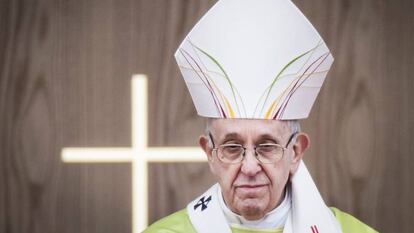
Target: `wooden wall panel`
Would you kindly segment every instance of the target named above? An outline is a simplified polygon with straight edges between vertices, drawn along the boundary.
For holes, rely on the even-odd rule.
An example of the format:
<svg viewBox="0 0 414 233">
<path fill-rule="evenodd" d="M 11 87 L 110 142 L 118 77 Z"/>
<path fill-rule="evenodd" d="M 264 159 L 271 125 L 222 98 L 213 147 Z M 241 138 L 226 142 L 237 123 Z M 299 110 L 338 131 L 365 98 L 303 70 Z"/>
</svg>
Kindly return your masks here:
<svg viewBox="0 0 414 233">
<path fill-rule="evenodd" d="M 2 1 L 1 14 L 3 25 L 1 35 L 2 40 L 1 55 L 1 127 L 1 217 L 0 232 L 10 233 L 19 232 L 130 232 L 131 216 L 130 165 L 64 165 L 60 159 L 60 149 L 65 146 L 98 146 L 111 145 L 116 146 L 129 145 L 130 136 L 129 81 L 131 71 L 123 63 L 121 68 L 111 61 L 120 60 L 108 49 L 115 45 L 113 27 L 103 22 L 93 22 L 99 4 L 104 12 L 111 13 L 112 9 L 110 4 L 103 1 L 93 3 L 57 1 Z M 123 82 L 113 78 L 117 68 L 117 75 L 124 77 Z M 113 47 L 114 51 L 122 50 L 121 46 Z"/>
<path fill-rule="evenodd" d="M 39 232 L 131 232 L 131 170 L 128 164 L 85 165 L 75 164 L 63 164 L 60 160 L 60 148 L 70 146 L 129 146 L 131 139 L 130 78 L 133 73 L 146 73 L 150 76 L 149 146 L 195 146 L 199 134 L 203 129 L 203 120 L 197 116 L 173 58 L 174 51 L 191 27 L 216 0 L 150 0 L 89 0 L 85 1 L 47 0 L 1 0 L 0 5 L 0 233 Z M 413 79 L 411 70 L 414 65 L 414 21 L 412 1 L 344 0 L 294 0 L 320 31 L 337 59 L 309 119 L 303 121 L 303 129 L 309 133 L 312 143 L 305 159 L 322 194 L 327 202 L 351 213 L 383 232 L 410 232 L 414 202 L 414 182 L 411 172 L 414 166 L 414 147 L 410 140 L 414 137 Z M 179 209 L 214 182 L 206 164 L 150 164 L 150 222 Z"/>
</svg>

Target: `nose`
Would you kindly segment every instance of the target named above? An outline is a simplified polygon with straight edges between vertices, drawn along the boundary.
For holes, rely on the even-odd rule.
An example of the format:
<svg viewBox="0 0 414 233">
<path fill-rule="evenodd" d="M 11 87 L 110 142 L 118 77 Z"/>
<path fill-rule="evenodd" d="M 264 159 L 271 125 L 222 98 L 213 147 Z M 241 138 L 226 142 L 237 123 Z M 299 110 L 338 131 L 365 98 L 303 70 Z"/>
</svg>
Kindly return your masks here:
<svg viewBox="0 0 414 233">
<path fill-rule="evenodd" d="M 242 162 L 241 168 L 241 172 L 247 176 L 254 176 L 262 170 L 262 168 L 260 164 L 255 155 L 255 154 L 254 150 L 246 150 L 245 152 L 245 156 Z"/>
</svg>

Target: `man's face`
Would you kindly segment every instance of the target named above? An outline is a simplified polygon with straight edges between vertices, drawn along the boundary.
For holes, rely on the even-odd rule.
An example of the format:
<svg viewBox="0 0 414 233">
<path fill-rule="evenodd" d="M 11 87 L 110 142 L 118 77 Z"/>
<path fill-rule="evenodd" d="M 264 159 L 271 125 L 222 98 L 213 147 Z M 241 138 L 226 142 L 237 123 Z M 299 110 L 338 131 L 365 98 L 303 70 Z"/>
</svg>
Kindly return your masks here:
<svg viewBox="0 0 414 233">
<path fill-rule="evenodd" d="M 283 199 L 284 190 L 290 174 L 296 170 L 301 158 L 302 153 L 298 156 L 292 148 L 295 142 L 290 143 L 281 160 L 272 164 L 262 164 L 256 159 L 253 148 L 259 144 L 268 143 L 276 143 L 285 147 L 292 133 L 287 123 L 282 121 L 266 120 L 224 119 L 215 119 L 211 121 L 210 132 L 213 138 L 215 147 L 225 144 L 240 144 L 247 148 L 245 156 L 242 162 L 238 164 L 230 164 L 221 162 L 217 157 L 212 155 L 212 148 L 208 147 L 207 143 L 208 139 L 204 136 L 200 137 L 200 144 L 206 152 L 209 157 L 209 162 L 210 168 L 213 173 L 218 179 L 226 204 L 232 211 L 241 215 L 249 220 L 256 220 L 261 218 L 268 212 L 275 208 Z"/>
</svg>

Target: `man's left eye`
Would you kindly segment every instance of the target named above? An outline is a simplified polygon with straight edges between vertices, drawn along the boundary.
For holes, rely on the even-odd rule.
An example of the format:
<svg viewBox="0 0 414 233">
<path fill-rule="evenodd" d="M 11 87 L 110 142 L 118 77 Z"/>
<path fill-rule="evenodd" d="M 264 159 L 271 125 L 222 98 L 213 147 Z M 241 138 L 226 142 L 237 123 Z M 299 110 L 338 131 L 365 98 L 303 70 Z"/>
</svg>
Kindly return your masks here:
<svg viewBox="0 0 414 233">
<path fill-rule="evenodd" d="M 267 152 L 269 152 L 275 149 L 273 148 L 276 146 L 272 145 L 259 145 L 258 148 L 260 151 Z"/>
</svg>

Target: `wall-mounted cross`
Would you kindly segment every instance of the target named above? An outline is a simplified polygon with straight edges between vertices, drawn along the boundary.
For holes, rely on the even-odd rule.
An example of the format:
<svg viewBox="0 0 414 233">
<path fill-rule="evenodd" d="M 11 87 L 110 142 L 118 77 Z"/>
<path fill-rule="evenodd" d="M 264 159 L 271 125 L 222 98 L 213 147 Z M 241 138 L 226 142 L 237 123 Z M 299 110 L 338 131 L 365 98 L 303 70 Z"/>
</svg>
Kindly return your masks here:
<svg viewBox="0 0 414 233">
<path fill-rule="evenodd" d="M 63 148 L 62 153 L 62 161 L 69 163 L 117 163 L 128 162 L 132 163 L 132 233 L 139 233 L 147 227 L 148 223 L 148 162 L 200 162 L 207 161 L 205 154 L 199 147 L 147 147 L 148 138 L 147 117 L 148 113 L 147 109 L 148 97 L 147 79 L 145 75 L 133 75 L 132 80 L 132 148 Z"/>
</svg>

